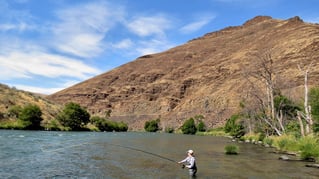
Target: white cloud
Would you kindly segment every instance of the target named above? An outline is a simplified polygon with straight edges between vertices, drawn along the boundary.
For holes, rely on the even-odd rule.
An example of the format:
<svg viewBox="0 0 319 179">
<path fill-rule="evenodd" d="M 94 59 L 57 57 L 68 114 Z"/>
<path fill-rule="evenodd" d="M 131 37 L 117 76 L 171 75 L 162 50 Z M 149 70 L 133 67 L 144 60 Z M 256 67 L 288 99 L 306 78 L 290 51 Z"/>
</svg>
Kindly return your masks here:
<svg viewBox="0 0 319 179">
<path fill-rule="evenodd" d="M 15 51 L 4 56 L 0 56 L 0 66 L 5 68 L 0 70 L 0 79 L 10 79 L 18 77 L 32 78 L 33 75 L 38 75 L 51 78 L 62 77 L 74 77 L 80 79 L 84 79 L 91 75 L 100 73 L 100 71 L 83 63 L 83 62 L 74 59 L 53 54 L 50 54 L 42 52 L 21 52 Z M 13 75 L 7 75 L 11 73 Z"/>
<path fill-rule="evenodd" d="M 199 21 L 193 22 L 184 26 L 180 29 L 181 32 L 187 34 L 187 33 L 191 33 L 196 31 L 200 29 L 208 23 L 209 23 L 209 20 L 201 20 Z"/>
<path fill-rule="evenodd" d="M 30 25 L 23 22 L 19 22 L 21 23 L 10 23 L 0 24 L 0 31 L 11 31 L 15 30 L 21 32 L 21 31 L 32 30 L 37 29 L 32 25 Z"/>
<path fill-rule="evenodd" d="M 46 95 L 52 94 L 61 90 L 65 88 L 61 87 L 55 88 L 47 88 L 39 87 L 24 85 L 16 84 L 18 85 L 9 85 L 16 88 L 22 90 L 35 93 L 44 94 L 48 94 Z"/>
<path fill-rule="evenodd" d="M 119 49 L 127 49 L 133 46 L 133 42 L 129 39 L 124 39 L 119 42 L 114 44 L 113 43 L 113 47 Z"/>
<path fill-rule="evenodd" d="M 25 85 L 17 84 L 11 84 L 8 86 L 14 87 L 18 89 L 26 91 L 31 92 L 42 94 L 46 94 L 47 95 L 55 93 L 64 89 L 72 86 L 80 82 L 81 81 L 67 81 L 62 84 L 61 84 L 57 87 L 41 87 Z"/>
<path fill-rule="evenodd" d="M 40 47 L 39 44 L 35 44 L 27 40 L 20 40 L 16 38 L 8 36 L 10 37 L 0 37 L 0 80 L 7 80 L 19 78 L 32 78 L 36 75 L 50 78 L 63 77 L 68 77 L 80 79 L 84 79 L 92 75 L 100 73 L 99 70 L 88 65 L 77 59 L 59 55 L 48 52 L 45 47 Z"/>
<path fill-rule="evenodd" d="M 191 33 L 201 29 L 203 27 L 212 21 L 215 17 L 215 15 L 207 14 L 209 15 L 205 15 L 201 14 L 203 15 L 197 15 L 199 18 L 193 22 L 190 23 L 186 25 L 181 28 L 180 27 L 180 32 L 184 33 L 185 34 Z"/>
<path fill-rule="evenodd" d="M 92 57 L 97 56 L 104 51 L 104 44 L 103 40 L 105 37 L 106 32 L 110 30 L 116 23 L 122 20 L 123 16 L 123 10 L 119 7 L 111 7 L 107 4 L 99 1 L 100 2 L 96 2 L 75 6 L 57 11 L 57 15 L 60 20 L 52 27 L 53 35 L 54 47 L 58 49 L 63 52 L 67 53 L 81 57 Z"/>
<path fill-rule="evenodd" d="M 131 32 L 132 32 L 142 37 L 154 35 L 159 36 L 164 36 L 165 34 L 165 30 L 169 29 L 172 27 L 171 22 L 168 18 L 162 15 L 157 15 L 153 16 L 145 16 L 137 17 L 127 24 L 127 26 Z"/>
</svg>

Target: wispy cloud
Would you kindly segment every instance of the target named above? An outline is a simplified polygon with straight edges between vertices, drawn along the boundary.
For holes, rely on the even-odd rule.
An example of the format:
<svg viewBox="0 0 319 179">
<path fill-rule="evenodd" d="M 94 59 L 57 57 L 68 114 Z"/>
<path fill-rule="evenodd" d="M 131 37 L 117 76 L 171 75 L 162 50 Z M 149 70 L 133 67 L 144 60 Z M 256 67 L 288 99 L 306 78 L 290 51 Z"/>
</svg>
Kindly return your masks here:
<svg viewBox="0 0 319 179">
<path fill-rule="evenodd" d="M 127 38 L 128 39 L 124 39 L 119 42 L 113 44 L 112 46 L 117 49 L 127 49 L 133 46 L 134 42 L 133 44 L 132 40 Z"/>
<path fill-rule="evenodd" d="M 121 7 L 110 7 L 109 4 L 99 1 L 91 3 L 84 4 L 60 10 L 56 13 L 59 20 L 53 27 L 53 39 L 55 47 L 62 52 L 70 54 L 81 57 L 91 57 L 98 56 L 105 49 L 103 40 L 105 37 L 106 32 L 110 30 L 113 26 L 117 22 L 121 21 L 124 13 Z"/>
<path fill-rule="evenodd" d="M 69 87 L 74 85 L 82 81 L 77 81 L 71 80 L 73 81 L 67 81 L 62 84 L 57 85 L 60 87 L 42 87 L 26 85 L 18 84 L 8 84 L 9 86 L 14 87 L 18 89 L 23 89 L 24 91 L 28 91 L 43 94 L 47 94 L 47 95 L 55 93 Z"/>
<path fill-rule="evenodd" d="M 157 14 L 159 15 L 149 16 L 142 16 L 134 18 L 134 19 L 127 24 L 127 26 L 129 30 L 137 35 L 142 37 L 154 35 L 159 36 L 163 36 L 165 35 L 165 31 L 171 28 L 172 26 L 171 22 L 168 18 L 161 14 Z"/>
<path fill-rule="evenodd" d="M 27 24 L 23 22 L 18 22 L 20 23 L 12 23 L 0 24 L 0 31 L 18 31 L 20 32 L 28 30 L 35 30 L 36 28 L 32 25 Z"/>
<path fill-rule="evenodd" d="M 180 28 L 180 32 L 184 33 L 185 34 L 191 33 L 201 29 L 203 27 L 212 21 L 215 17 L 215 15 L 202 15 L 204 16 L 200 16 L 199 18 L 192 22 Z"/>
<path fill-rule="evenodd" d="M 5 68 L 0 70 L 0 79 L 6 80 L 10 78 L 20 77 L 27 78 L 32 78 L 33 75 L 37 75 L 45 77 L 53 78 L 58 77 L 71 77 L 81 79 L 85 79 L 94 74 L 95 75 L 101 71 L 89 66 L 78 60 L 61 56 L 44 52 L 30 52 L 12 51 L 10 53 L 0 57 L 0 66 Z"/>
</svg>

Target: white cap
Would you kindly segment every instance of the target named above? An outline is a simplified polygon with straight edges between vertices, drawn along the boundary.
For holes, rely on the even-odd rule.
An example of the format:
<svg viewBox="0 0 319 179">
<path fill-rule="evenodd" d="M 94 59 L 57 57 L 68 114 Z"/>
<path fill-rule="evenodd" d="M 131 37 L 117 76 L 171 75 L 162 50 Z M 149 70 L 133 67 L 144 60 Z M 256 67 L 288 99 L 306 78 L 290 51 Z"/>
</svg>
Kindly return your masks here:
<svg viewBox="0 0 319 179">
<path fill-rule="evenodd" d="M 194 153 L 193 150 L 188 150 L 187 153 L 193 154 Z"/>
</svg>

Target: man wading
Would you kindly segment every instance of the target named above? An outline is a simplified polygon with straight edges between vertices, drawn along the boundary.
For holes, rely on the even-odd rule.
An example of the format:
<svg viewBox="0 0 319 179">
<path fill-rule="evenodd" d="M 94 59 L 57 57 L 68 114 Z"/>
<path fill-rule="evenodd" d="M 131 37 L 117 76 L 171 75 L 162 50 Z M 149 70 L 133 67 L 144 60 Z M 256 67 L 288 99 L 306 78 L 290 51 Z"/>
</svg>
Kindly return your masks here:
<svg viewBox="0 0 319 179">
<path fill-rule="evenodd" d="M 187 152 L 188 156 L 183 160 L 177 163 L 186 163 L 185 168 L 186 166 L 189 170 L 189 175 L 193 177 L 193 175 L 194 177 L 197 171 L 197 167 L 196 164 L 193 150 L 188 150 Z"/>
</svg>

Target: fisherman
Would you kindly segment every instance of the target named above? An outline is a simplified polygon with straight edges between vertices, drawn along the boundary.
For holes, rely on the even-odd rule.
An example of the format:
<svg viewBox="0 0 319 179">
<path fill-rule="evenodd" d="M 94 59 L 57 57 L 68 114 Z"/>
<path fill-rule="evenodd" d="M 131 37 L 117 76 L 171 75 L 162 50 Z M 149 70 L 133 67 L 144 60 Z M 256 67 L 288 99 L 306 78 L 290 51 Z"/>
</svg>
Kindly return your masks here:
<svg viewBox="0 0 319 179">
<path fill-rule="evenodd" d="M 184 163 L 186 163 L 186 165 L 183 164 L 183 167 L 187 167 L 189 170 L 189 174 L 191 177 L 195 177 L 196 171 L 197 173 L 197 168 L 194 155 L 194 151 L 192 150 L 188 150 L 187 153 L 188 156 L 183 160 L 177 163 L 180 163 L 178 164 Z"/>
</svg>

